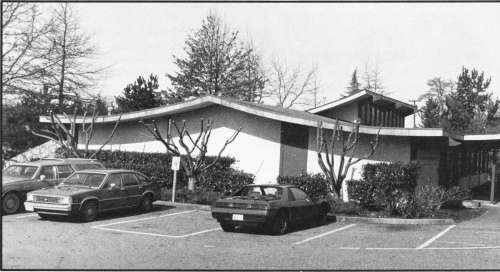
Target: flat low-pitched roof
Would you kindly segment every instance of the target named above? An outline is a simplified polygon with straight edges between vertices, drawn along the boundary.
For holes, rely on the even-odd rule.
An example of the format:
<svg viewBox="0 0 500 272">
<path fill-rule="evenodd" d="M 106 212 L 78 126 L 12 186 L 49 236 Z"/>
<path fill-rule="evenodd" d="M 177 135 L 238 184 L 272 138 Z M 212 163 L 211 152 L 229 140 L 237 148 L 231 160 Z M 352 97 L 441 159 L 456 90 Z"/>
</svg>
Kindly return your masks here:
<svg viewBox="0 0 500 272">
<path fill-rule="evenodd" d="M 322 122 L 324 128 L 333 129 L 335 125 L 336 120 L 308 112 L 283 108 L 275 106 L 243 101 L 222 97 L 217 97 L 208 95 L 199 98 L 170 105 L 161 106 L 155 108 L 125 113 L 121 115 L 97 116 L 95 123 L 114 123 L 119 119 L 123 122 L 136 121 L 164 116 L 173 115 L 194 110 L 199 109 L 213 105 L 219 105 L 254 115 L 275 120 L 312 127 L 316 127 L 318 122 Z M 360 125 L 360 133 L 367 134 L 377 134 L 380 128 L 380 135 L 396 136 L 433 137 L 448 136 L 441 128 L 409 128 L 387 127 L 377 127 L 364 125 Z M 338 121 L 343 131 L 351 131 L 354 124 L 344 121 Z M 76 118 L 76 123 L 91 123 L 91 117 L 80 116 Z M 40 122 L 45 123 L 50 123 L 50 116 L 40 116 Z M 61 115 L 57 115 L 63 123 L 70 123 L 70 120 Z"/>
</svg>

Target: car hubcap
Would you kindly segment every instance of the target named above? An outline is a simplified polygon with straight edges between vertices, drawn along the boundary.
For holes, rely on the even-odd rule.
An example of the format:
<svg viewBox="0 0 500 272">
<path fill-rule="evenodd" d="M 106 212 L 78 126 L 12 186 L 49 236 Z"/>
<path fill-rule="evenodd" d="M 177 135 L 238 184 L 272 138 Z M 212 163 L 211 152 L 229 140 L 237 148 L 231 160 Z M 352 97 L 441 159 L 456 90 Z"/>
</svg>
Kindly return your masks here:
<svg viewBox="0 0 500 272">
<path fill-rule="evenodd" d="M 95 209 L 94 207 L 90 207 L 87 209 L 87 213 L 89 217 L 93 217 L 95 214 Z"/>
<path fill-rule="evenodd" d="M 9 210 L 12 210 L 16 208 L 17 206 L 17 200 L 13 197 L 9 196 L 9 198 L 8 196 L 4 202 L 5 207 Z"/>
</svg>

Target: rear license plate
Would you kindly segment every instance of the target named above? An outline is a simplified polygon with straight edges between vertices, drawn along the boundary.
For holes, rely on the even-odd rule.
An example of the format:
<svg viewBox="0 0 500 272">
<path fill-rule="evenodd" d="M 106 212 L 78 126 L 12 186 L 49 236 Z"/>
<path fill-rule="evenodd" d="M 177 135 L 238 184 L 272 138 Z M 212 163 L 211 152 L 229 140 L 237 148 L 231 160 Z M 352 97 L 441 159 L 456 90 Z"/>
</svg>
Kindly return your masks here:
<svg viewBox="0 0 500 272">
<path fill-rule="evenodd" d="M 232 216 L 232 220 L 235 221 L 243 221 L 243 214 L 233 214 Z"/>
</svg>

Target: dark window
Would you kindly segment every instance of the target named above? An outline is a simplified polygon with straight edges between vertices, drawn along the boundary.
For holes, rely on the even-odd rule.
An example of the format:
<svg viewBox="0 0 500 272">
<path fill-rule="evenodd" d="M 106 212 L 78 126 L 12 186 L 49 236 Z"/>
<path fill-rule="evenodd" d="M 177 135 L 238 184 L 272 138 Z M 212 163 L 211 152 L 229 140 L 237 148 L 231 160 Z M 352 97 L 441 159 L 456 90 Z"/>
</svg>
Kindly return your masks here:
<svg viewBox="0 0 500 272">
<path fill-rule="evenodd" d="M 127 174 L 122 174 L 123 182 L 122 180 L 123 187 L 133 186 L 137 186 L 138 185 L 138 181 L 136 175 L 131 173 L 125 173 Z"/>
<path fill-rule="evenodd" d="M 45 178 L 48 179 L 55 179 L 55 171 L 54 166 L 42 166 L 41 170 L 40 175 L 45 175 Z"/>
<path fill-rule="evenodd" d="M 58 178 L 65 178 L 69 176 L 70 174 L 74 172 L 70 165 L 57 165 L 56 168 L 57 168 Z"/>
<path fill-rule="evenodd" d="M 110 188 L 111 186 L 111 184 L 115 184 L 115 188 L 121 188 L 121 175 L 119 174 L 111 174 L 108 178 L 107 184 L 106 184 L 105 188 Z"/>
<path fill-rule="evenodd" d="M 290 190 L 292 194 L 296 201 L 297 200 L 304 200 L 309 199 L 308 195 L 304 192 L 301 190 L 297 188 L 290 188 Z"/>
</svg>

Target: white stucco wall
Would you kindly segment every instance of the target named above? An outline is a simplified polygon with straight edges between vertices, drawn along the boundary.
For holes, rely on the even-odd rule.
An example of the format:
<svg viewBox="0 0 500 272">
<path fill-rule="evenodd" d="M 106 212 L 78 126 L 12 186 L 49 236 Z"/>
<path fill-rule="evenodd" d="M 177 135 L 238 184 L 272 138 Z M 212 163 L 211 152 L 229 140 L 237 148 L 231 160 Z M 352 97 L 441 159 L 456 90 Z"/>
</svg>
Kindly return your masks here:
<svg viewBox="0 0 500 272">
<path fill-rule="evenodd" d="M 227 147 L 222 155 L 235 157 L 237 161 L 235 167 L 256 176 L 255 183 L 274 183 L 279 173 L 280 147 L 280 122 L 248 114 L 221 106 L 211 106 L 206 108 L 189 112 L 171 117 L 181 127 L 182 120 L 186 120 L 186 127 L 195 140 L 198 135 L 200 124 L 200 118 L 214 120 L 214 125 L 208 146 L 208 155 L 216 155 L 227 139 L 241 126 L 242 130 L 233 142 Z M 141 124 L 134 122 L 125 122 L 120 124 L 112 140 L 104 149 L 144 152 L 165 152 L 166 148 L 158 141 L 154 140 Z M 96 132 L 90 149 L 95 149 L 104 141 L 111 131 L 114 124 L 96 125 Z M 159 120 L 161 135 L 166 136 L 167 121 L 166 117 Z M 83 140 L 83 135 L 80 135 L 80 144 Z M 178 135 L 173 128 L 173 136 Z M 174 141 L 178 141 L 178 137 L 174 137 Z M 79 148 L 84 148 L 82 143 Z"/>
<path fill-rule="evenodd" d="M 360 179 L 362 172 L 362 166 L 368 163 L 391 162 L 396 162 L 398 161 L 406 163 L 410 162 L 411 148 L 410 139 L 407 137 L 380 136 L 379 143 L 373 156 L 366 160 L 363 160 L 352 166 L 349 170 L 347 175 L 347 179 Z M 316 143 L 316 128 L 309 128 L 309 145 L 308 152 L 307 171 L 310 173 L 322 173 L 321 169 L 318 163 Z M 370 147 L 369 142 L 373 139 L 374 135 L 361 134 L 358 146 L 356 150 L 354 158 L 359 158 L 359 157 L 369 153 Z M 338 167 L 340 162 L 340 149 L 335 149 L 334 162 L 335 167 Z"/>
</svg>

